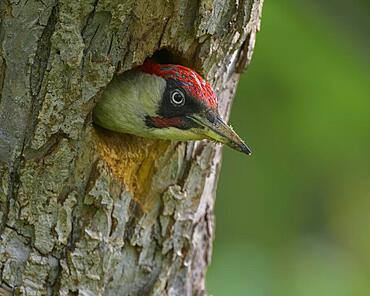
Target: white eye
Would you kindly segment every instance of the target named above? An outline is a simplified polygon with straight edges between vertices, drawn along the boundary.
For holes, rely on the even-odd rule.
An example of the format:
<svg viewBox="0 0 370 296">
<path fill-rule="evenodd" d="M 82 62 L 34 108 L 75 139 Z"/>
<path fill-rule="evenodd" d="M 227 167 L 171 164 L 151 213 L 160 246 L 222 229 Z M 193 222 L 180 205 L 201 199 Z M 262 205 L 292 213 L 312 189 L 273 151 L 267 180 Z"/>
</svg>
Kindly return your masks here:
<svg viewBox="0 0 370 296">
<path fill-rule="evenodd" d="M 171 102 L 174 106 L 179 107 L 184 105 L 185 103 L 185 96 L 183 92 L 177 89 L 171 93 Z"/>
</svg>

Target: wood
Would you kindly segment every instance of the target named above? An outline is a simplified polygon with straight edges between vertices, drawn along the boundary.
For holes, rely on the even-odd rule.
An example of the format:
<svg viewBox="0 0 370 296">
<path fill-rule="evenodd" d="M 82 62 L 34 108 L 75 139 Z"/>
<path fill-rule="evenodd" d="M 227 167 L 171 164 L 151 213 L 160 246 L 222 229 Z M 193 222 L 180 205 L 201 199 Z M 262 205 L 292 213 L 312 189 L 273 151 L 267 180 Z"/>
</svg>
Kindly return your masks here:
<svg viewBox="0 0 370 296">
<path fill-rule="evenodd" d="M 180 63 L 195 69 L 211 82 L 219 96 L 221 113 L 227 117 L 240 73 L 250 61 L 260 21 L 262 1 L 218 0 L 185 1 L 145 0 L 128 1 L 114 0 L 77 1 L 67 0 L 22 0 L 18 1 L 2 0 L 0 6 L 0 295 L 205 295 L 205 272 L 210 260 L 214 226 L 213 208 L 221 155 L 220 147 L 205 141 L 184 143 L 151 140 L 132 136 L 115 134 L 93 127 L 91 120 L 91 111 L 101 92 L 114 76 L 141 64 L 148 57 L 154 54 L 167 62 Z"/>
</svg>

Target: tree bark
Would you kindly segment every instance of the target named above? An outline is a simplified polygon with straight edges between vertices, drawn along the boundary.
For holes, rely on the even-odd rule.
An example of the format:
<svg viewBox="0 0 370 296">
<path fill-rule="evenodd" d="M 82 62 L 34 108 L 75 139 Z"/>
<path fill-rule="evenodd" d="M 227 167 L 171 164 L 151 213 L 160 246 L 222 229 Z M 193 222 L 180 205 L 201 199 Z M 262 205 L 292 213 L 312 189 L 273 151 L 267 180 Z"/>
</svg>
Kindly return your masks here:
<svg viewBox="0 0 370 296">
<path fill-rule="evenodd" d="M 205 295 L 205 270 L 210 261 L 214 225 L 213 209 L 217 177 L 220 166 L 221 148 L 206 141 L 183 143 L 145 139 L 133 136 L 115 134 L 95 128 L 91 121 L 91 111 L 101 92 L 113 77 L 140 64 L 155 52 L 162 59 L 192 67 L 206 77 L 214 86 L 219 97 L 221 114 L 227 117 L 231 102 L 240 73 L 250 61 L 261 12 L 262 0 L 137 0 L 133 1 L 109 0 L 78 1 L 72 0 L 1 0 L 0 8 L 0 295 Z"/>
</svg>

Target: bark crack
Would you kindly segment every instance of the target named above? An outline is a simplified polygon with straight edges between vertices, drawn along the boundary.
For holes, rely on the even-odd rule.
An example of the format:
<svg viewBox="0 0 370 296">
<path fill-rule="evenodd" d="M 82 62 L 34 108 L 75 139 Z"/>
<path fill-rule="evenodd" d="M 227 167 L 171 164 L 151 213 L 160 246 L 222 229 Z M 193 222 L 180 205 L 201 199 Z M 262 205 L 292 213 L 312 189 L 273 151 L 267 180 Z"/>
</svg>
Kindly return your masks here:
<svg viewBox="0 0 370 296">
<path fill-rule="evenodd" d="M 20 161 L 20 157 L 17 157 L 10 165 L 9 163 L 9 168 L 8 185 L 9 187 L 4 209 L 3 210 L 3 218 L 0 225 L 0 237 L 1 237 L 4 230 L 8 221 L 10 206 L 14 204 L 15 202 L 15 197 L 17 193 L 19 186 L 18 178 L 19 176 Z"/>
<path fill-rule="evenodd" d="M 37 122 L 37 117 L 40 111 L 42 105 L 43 97 L 41 93 L 42 86 L 49 61 L 51 49 L 51 38 L 55 30 L 56 24 L 58 20 L 58 16 L 59 12 L 58 2 L 56 2 L 51 11 L 47 24 L 44 29 L 37 43 L 37 47 L 33 64 L 31 66 L 30 80 L 29 83 L 31 99 L 31 106 L 30 111 L 28 115 L 28 121 L 30 128 L 26 131 L 23 143 L 22 149 L 30 142 L 33 134 L 34 134 Z"/>
<path fill-rule="evenodd" d="M 0 103 L 1 105 L 2 93 L 2 92 L 4 84 L 6 69 L 6 62 L 5 58 L 2 57 L 0 53 Z M 1 33 L 1 23 L 0 25 L 0 35 Z"/>
<path fill-rule="evenodd" d="M 94 0 L 93 7 L 91 11 L 88 15 L 86 19 L 86 21 L 81 31 L 81 34 L 83 38 L 85 45 L 84 51 L 81 68 L 81 77 L 85 66 L 85 61 L 88 56 L 87 52 L 88 53 L 91 46 L 92 42 L 98 31 L 100 26 L 100 24 L 98 24 L 96 29 L 95 29 L 93 34 L 89 41 L 87 41 L 87 38 L 86 33 L 87 29 L 92 22 L 95 15 L 97 6 L 99 2 L 99 0 Z"/>
<path fill-rule="evenodd" d="M 93 7 L 92 11 L 88 14 L 86 21 L 82 29 L 82 32 L 81 30 L 83 37 L 85 33 L 87 28 L 90 24 L 95 14 L 97 6 L 99 2 L 99 0 L 94 0 Z"/>
<path fill-rule="evenodd" d="M 20 236 L 26 240 L 27 242 L 31 242 L 31 238 L 26 236 L 18 231 L 18 229 L 7 224 L 6 223 L 5 228 L 7 228 L 13 231 L 19 236 Z"/>
<path fill-rule="evenodd" d="M 58 147 L 59 142 L 63 139 L 69 139 L 68 135 L 59 130 L 57 133 L 51 135 L 51 136 L 48 140 L 43 146 L 36 150 L 35 150 L 31 148 L 26 148 L 24 152 L 24 157 L 25 161 L 32 160 L 38 161 L 46 157 L 54 152 Z"/>
<path fill-rule="evenodd" d="M 163 29 L 159 38 L 158 47 L 157 45 L 158 49 L 158 50 L 162 48 L 161 47 L 162 41 L 166 32 L 169 22 L 171 18 L 172 17 L 168 17 L 165 22 L 164 27 L 163 25 Z"/>
<path fill-rule="evenodd" d="M 35 55 L 35 59 L 31 67 L 30 84 L 31 94 L 35 103 L 37 100 L 37 96 L 39 95 L 44 77 L 50 55 L 51 45 L 51 37 L 55 30 L 55 26 L 57 22 L 58 8 L 58 4 L 53 7 L 46 26 L 44 29 L 40 38 L 38 41 L 37 48 Z M 36 109 L 32 111 L 37 111 Z"/>
</svg>

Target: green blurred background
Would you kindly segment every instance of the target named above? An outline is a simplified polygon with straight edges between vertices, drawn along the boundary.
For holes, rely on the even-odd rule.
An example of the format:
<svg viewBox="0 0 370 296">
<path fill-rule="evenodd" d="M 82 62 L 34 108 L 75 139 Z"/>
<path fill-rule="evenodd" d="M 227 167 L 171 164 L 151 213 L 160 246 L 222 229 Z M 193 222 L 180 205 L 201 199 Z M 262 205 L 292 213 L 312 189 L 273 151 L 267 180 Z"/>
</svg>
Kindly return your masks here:
<svg viewBox="0 0 370 296">
<path fill-rule="evenodd" d="M 208 272 L 207 284 L 209 293 L 215 296 L 261 295 L 308 296 L 370 296 L 370 0 L 339 1 L 301 0 L 266 0 L 264 7 L 261 32 L 257 35 L 257 44 L 251 66 L 241 79 L 232 112 L 231 123 L 253 149 L 252 157 L 248 157 L 225 148 L 216 204 L 216 239 L 214 243 L 213 260 Z"/>
</svg>

